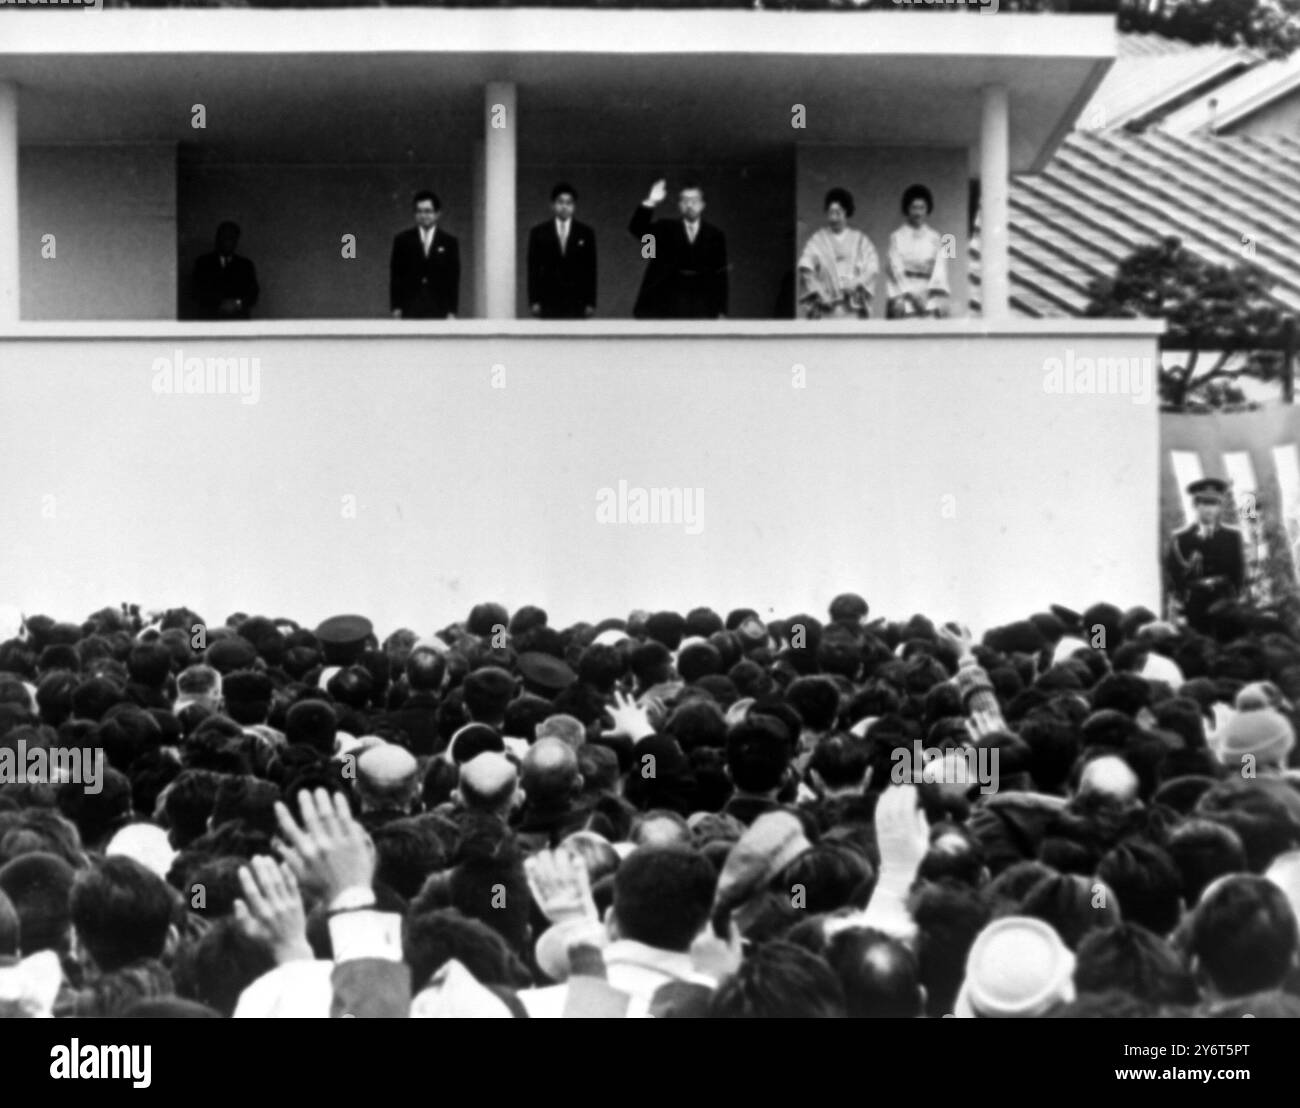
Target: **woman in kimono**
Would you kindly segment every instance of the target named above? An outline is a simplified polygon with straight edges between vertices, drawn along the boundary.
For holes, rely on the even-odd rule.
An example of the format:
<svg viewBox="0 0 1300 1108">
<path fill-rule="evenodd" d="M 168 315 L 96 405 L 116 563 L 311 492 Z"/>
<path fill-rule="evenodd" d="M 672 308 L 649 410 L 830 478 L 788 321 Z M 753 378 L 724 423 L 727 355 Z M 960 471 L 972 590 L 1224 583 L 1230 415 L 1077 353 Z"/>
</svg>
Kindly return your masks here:
<svg viewBox="0 0 1300 1108">
<path fill-rule="evenodd" d="M 905 222 L 890 235 L 886 277 L 886 308 L 888 318 L 931 317 L 946 317 L 950 310 L 950 291 L 948 283 L 947 262 L 942 236 L 927 223 L 934 206 L 933 196 L 926 186 L 915 184 L 903 193 L 902 206 Z"/>
<path fill-rule="evenodd" d="M 802 314 L 809 319 L 834 318 L 868 318 L 874 283 L 879 270 L 878 256 L 872 244 L 865 234 L 849 227 L 848 222 L 855 210 L 852 194 L 842 188 L 832 188 L 826 195 L 824 205 L 828 225 L 814 233 L 807 242 L 798 263 L 799 304 Z"/>
</svg>

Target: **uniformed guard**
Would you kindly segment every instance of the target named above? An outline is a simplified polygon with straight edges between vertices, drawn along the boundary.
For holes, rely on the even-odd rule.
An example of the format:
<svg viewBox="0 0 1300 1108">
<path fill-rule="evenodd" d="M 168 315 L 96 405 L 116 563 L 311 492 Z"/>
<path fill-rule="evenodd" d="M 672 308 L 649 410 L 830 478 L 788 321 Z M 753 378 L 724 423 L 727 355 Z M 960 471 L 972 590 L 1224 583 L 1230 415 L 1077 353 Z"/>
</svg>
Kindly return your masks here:
<svg viewBox="0 0 1300 1108">
<path fill-rule="evenodd" d="M 1206 477 L 1192 483 L 1186 489 L 1194 504 L 1197 521 L 1175 533 L 1171 540 L 1166 559 L 1166 566 L 1188 623 L 1195 630 L 1208 634 L 1210 624 L 1208 613 L 1212 604 L 1221 599 L 1237 599 L 1244 586 L 1244 540 L 1240 531 L 1221 522 L 1223 503 L 1228 491 L 1228 484 L 1220 479 Z"/>
</svg>

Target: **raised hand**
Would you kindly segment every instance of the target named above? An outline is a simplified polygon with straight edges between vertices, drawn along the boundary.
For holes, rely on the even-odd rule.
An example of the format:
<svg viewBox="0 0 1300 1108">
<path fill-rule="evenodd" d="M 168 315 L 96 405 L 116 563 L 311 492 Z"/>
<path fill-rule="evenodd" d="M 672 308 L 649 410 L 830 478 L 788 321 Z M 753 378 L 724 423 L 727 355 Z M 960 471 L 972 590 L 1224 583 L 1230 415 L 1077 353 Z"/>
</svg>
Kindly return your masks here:
<svg viewBox="0 0 1300 1108">
<path fill-rule="evenodd" d="M 647 202 L 653 205 L 663 202 L 667 195 L 667 184 L 666 179 L 660 178 L 653 183 L 649 194 L 647 198 Z"/>
<path fill-rule="evenodd" d="M 524 864 L 525 872 L 531 894 L 540 911 L 554 924 L 586 919 L 596 923 L 599 917 L 591 891 L 588 871 L 585 862 L 572 851 L 562 848 L 553 851 L 543 850 L 527 858 Z"/>
<path fill-rule="evenodd" d="M 606 706 L 604 712 L 614 724 L 613 729 L 606 729 L 604 734 L 612 738 L 629 737 L 634 743 L 656 731 L 650 721 L 647 707 L 638 706 L 632 698 L 616 688 L 614 692 L 615 707 Z"/>
<path fill-rule="evenodd" d="M 909 884 L 929 848 L 929 827 L 915 784 L 889 786 L 881 794 L 876 806 L 874 818 L 878 847 L 880 852 L 882 877 L 887 873 L 892 877 L 905 878 Z"/>
<path fill-rule="evenodd" d="M 275 806 L 276 817 L 285 843 L 277 846 L 284 860 L 300 884 L 320 889 L 329 905 L 345 890 L 371 888 L 376 863 L 374 846 L 367 832 L 352 816 L 346 797 L 341 792 L 332 795 L 322 787 L 314 792 L 304 789 L 298 794 L 302 825 L 296 822 L 286 806 L 278 801 Z"/>
<path fill-rule="evenodd" d="M 296 878 L 287 864 L 277 865 L 270 857 L 258 856 L 249 865 L 240 868 L 238 875 L 244 897 L 234 902 L 234 915 L 240 929 L 249 937 L 267 942 L 279 964 L 295 960 L 313 959 L 314 955 L 307 939 L 305 910 Z"/>
</svg>

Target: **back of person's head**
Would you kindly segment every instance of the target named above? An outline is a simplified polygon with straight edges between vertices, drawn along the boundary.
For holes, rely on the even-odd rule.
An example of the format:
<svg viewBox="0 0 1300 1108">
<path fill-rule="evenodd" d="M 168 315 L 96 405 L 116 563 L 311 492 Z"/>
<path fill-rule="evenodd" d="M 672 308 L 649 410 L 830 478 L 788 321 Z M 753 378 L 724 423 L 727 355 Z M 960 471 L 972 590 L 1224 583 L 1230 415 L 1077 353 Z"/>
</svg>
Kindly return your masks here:
<svg viewBox="0 0 1300 1108">
<path fill-rule="evenodd" d="M 1219 877 L 1232 873 L 1246 871 L 1247 863 L 1244 848 L 1238 835 L 1228 827 L 1214 821 L 1200 818 L 1192 818 L 1183 821 L 1172 828 L 1167 838 L 1166 849 L 1177 867 L 1182 879 L 1182 894 L 1185 904 L 1195 904 L 1206 887 Z"/>
<path fill-rule="evenodd" d="M 484 666 L 467 675 L 462 684 L 465 705 L 474 721 L 498 724 L 504 719 L 506 709 L 515 692 L 515 680 L 507 670 L 498 666 Z"/>
<path fill-rule="evenodd" d="M 635 821 L 631 833 L 630 841 L 637 847 L 648 846 L 669 846 L 690 845 L 692 841 L 692 833 L 686 818 L 676 811 L 664 809 L 651 809 L 638 816 Z"/>
<path fill-rule="evenodd" d="M 508 627 L 510 615 L 504 606 L 496 602 L 483 602 L 473 606 L 466 622 L 466 628 L 471 635 L 482 637 L 491 636 Z"/>
<path fill-rule="evenodd" d="M 840 930 L 831 937 L 824 952 L 825 960 L 839 979 L 845 994 L 848 1016 L 852 1018 L 916 1018 L 923 1015 L 925 994 L 920 981 L 919 965 L 913 952 L 903 943 L 875 929 L 854 927 Z"/>
<path fill-rule="evenodd" d="M 116 769 L 105 768 L 100 777 L 98 791 L 92 793 L 82 784 L 70 781 L 61 783 L 57 789 L 58 805 L 61 813 L 76 825 L 83 844 L 89 849 L 97 849 L 115 832 L 132 818 L 133 800 L 130 778 Z"/>
<path fill-rule="evenodd" d="M 925 881 L 955 881 L 978 889 L 988 878 L 988 869 L 984 850 L 980 842 L 961 824 L 935 824 L 931 831 L 931 841 L 918 869 L 918 876 Z"/>
<path fill-rule="evenodd" d="M 840 707 L 839 691 L 833 681 L 823 676 L 806 676 L 795 679 L 786 689 L 787 701 L 799 715 L 805 728 L 812 731 L 825 732 L 834 726 Z"/>
<path fill-rule="evenodd" d="M 72 698 L 79 679 L 75 673 L 65 670 L 55 670 L 44 675 L 37 688 L 36 698 L 41 722 L 56 727 L 72 716 Z"/>
<path fill-rule="evenodd" d="M 790 737 L 781 723 L 771 717 L 752 714 L 728 732 L 726 750 L 727 768 L 733 782 L 742 791 L 752 793 L 765 793 L 778 789 L 786 778 L 791 759 Z"/>
<path fill-rule="evenodd" d="M 1078 729 L 1071 723 L 1048 712 L 1034 713 L 1023 721 L 1017 733 L 1030 749 L 1030 771 L 1036 787 L 1041 791 L 1055 793 L 1063 791 L 1081 747 Z"/>
<path fill-rule="evenodd" d="M 375 880 L 386 886 L 408 901 L 418 893 L 429 874 L 444 867 L 448 861 L 448 851 L 441 837 L 430 823 L 418 819 L 404 818 L 391 821 L 376 829 L 371 834 L 376 856 Z"/>
<path fill-rule="evenodd" d="M 529 944 L 529 925 L 531 901 L 521 853 L 511 837 L 500 828 L 485 824 L 476 824 L 461 842 L 459 862 L 449 873 L 447 883 L 449 906 L 456 907 L 466 915 L 484 922 L 504 938 L 513 951 L 523 957 Z"/>
<path fill-rule="evenodd" d="M 529 803 L 542 807 L 564 807 L 571 803 L 581 790 L 582 778 L 578 770 L 576 752 L 560 739 L 539 739 L 525 754 L 522 764 L 522 786 Z"/>
<path fill-rule="evenodd" d="M 845 733 L 833 733 L 818 740 L 808 763 L 808 769 L 814 780 L 829 789 L 842 789 L 862 786 L 871 760 L 871 747 L 867 741 Z"/>
<path fill-rule="evenodd" d="M 208 819 L 211 817 L 222 775 L 200 770 L 186 769 L 164 790 L 162 801 L 163 810 L 172 843 L 178 849 L 183 848 L 206 831 Z"/>
<path fill-rule="evenodd" d="M 715 646 L 707 642 L 696 641 L 686 643 L 679 652 L 677 659 L 677 671 L 684 682 L 694 683 L 706 677 L 722 674 L 724 668 L 722 656 Z"/>
<path fill-rule="evenodd" d="M 1119 843 L 1103 856 L 1097 868 L 1097 877 L 1113 890 L 1118 899 L 1121 915 L 1126 922 L 1138 923 L 1159 935 L 1168 935 L 1178 923 L 1182 909 L 1182 880 L 1180 872 L 1166 851 L 1153 843 L 1138 839 L 1132 839 Z"/>
<path fill-rule="evenodd" d="M 453 907 L 433 911 L 407 914 L 403 926 L 403 961 L 410 967 L 412 993 L 418 993 L 444 964 L 453 959 L 465 966 L 480 984 L 517 988 L 526 982 L 526 971 L 503 938 L 484 922 L 466 916 Z"/>
<path fill-rule="evenodd" d="M 669 680 L 672 673 L 672 656 L 669 648 L 662 643 L 653 639 L 636 646 L 629 656 L 629 666 L 639 685 L 646 687 L 657 685 Z"/>
<path fill-rule="evenodd" d="M 1231 997 L 1278 987 L 1294 966 L 1297 949 L 1297 920 L 1283 892 L 1269 880 L 1260 876 L 1241 874 L 1221 878 L 1206 889 L 1191 916 L 1187 945 L 1200 971 L 1220 996 Z"/>
<path fill-rule="evenodd" d="M 128 673 L 132 681 L 153 690 L 161 690 L 171 672 L 172 656 L 167 647 L 160 642 L 139 643 L 132 647 L 127 659 Z"/>
<path fill-rule="evenodd" d="M 646 637 L 665 646 L 670 651 L 676 651 L 680 645 L 685 634 L 685 619 L 679 613 L 671 611 L 660 611 L 649 616 L 645 623 Z"/>
<path fill-rule="evenodd" d="M 1149 1002 L 1159 1004 L 1186 1004 L 1196 1001 L 1196 989 L 1191 975 L 1173 947 L 1164 939 L 1138 924 L 1126 922 L 1107 925 L 1088 932 L 1078 946 L 1074 980 L 1079 993 L 1100 993 L 1112 990 L 1121 990 Z"/>
<path fill-rule="evenodd" d="M 72 699 L 72 714 L 74 718 L 91 720 L 97 722 L 113 707 L 123 701 L 123 693 L 121 688 L 116 682 L 105 677 L 86 677 L 74 689 Z"/>
<path fill-rule="evenodd" d="M 514 697 L 507 706 L 503 716 L 502 725 L 502 736 L 520 738 L 531 744 L 538 736 L 538 729 L 552 714 L 554 710 L 550 701 L 540 696 L 525 692 Z M 585 730 L 579 722 L 577 726 L 585 742 Z"/>
<path fill-rule="evenodd" d="M 687 752 L 700 748 L 724 748 L 726 743 L 727 727 L 724 715 L 716 703 L 706 698 L 696 698 L 684 702 L 675 707 L 662 728 L 663 732 L 675 738 L 683 750 Z"/>
<path fill-rule="evenodd" d="M 1262 873 L 1276 856 L 1300 845 L 1300 824 L 1292 815 L 1284 800 L 1249 781 L 1226 781 L 1202 793 L 1194 809 L 1194 815 L 1221 823 L 1236 833 L 1245 851 L 1247 864 L 1251 872 Z"/>
<path fill-rule="evenodd" d="M 909 897 L 909 909 L 919 931 L 917 949 L 922 983 L 927 991 L 927 1015 L 940 1016 L 951 1013 L 965 974 L 966 961 L 975 940 L 988 921 L 990 910 L 975 888 L 952 881 L 925 882 Z"/>
<path fill-rule="evenodd" d="M 461 766 L 458 786 L 460 803 L 468 810 L 503 815 L 508 814 L 514 803 L 518 792 L 519 776 L 514 763 L 504 755 L 496 752 L 483 752 Z"/>
<path fill-rule="evenodd" d="M 987 903 L 997 912 L 1005 914 L 1020 904 L 1024 896 L 1045 877 L 1054 875 L 1056 871 L 1051 867 L 1038 860 L 1021 860 L 1006 866 L 982 889 L 982 894 Z"/>
<path fill-rule="evenodd" d="M 417 648 L 406 658 L 405 669 L 408 685 L 413 692 L 436 692 L 440 690 L 446 674 L 446 662 L 442 654 L 433 649 Z"/>
<path fill-rule="evenodd" d="M 276 966 L 275 957 L 267 941 L 250 936 L 232 916 L 216 920 L 199 938 L 183 945 L 178 952 L 174 973 L 175 986 L 178 996 L 209 1006 L 225 1017 L 232 1016 L 243 991 Z"/>
<path fill-rule="evenodd" d="M 213 801 L 210 818 L 212 828 L 236 820 L 241 820 L 249 826 L 271 834 L 278 829 L 274 806 L 281 798 L 280 790 L 276 785 L 249 775 L 223 775 L 220 779 Z"/>
<path fill-rule="evenodd" d="M 1077 874 L 1055 874 L 1044 877 L 1025 893 L 1015 914 L 1040 919 L 1050 924 L 1071 950 L 1077 950 L 1085 935 L 1091 930 L 1120 922 L 1120 913 L 1116 895 L 1101 883 Z"/>
<path fill-rule="evenodd" d="M 803 852 L 789 862 L 773 881 L 774 888 L 803 910 L 813 914 L 831 912 L 853 905 L 865 904 L 865 897 L 870 891 L 875 875 L 872 865 L 862 852 L 846 844 L 824 841 Z"/>
<path fill-rule="evenodd" d="M 692 849 L 673 846 L 647 846 L 636 848 L 620 865 L 614 876 L 614 913 L 619 937 L 640 942 L 662 950 L 685 952 L 708 920 L 718 877 L 712 865 Z"/>
<path fill-rule="evenodd" d="M 773 941 L 762 944 L 748 953 L 735 973 L 720 984 L 710 1003 L 709 1016 L 713 1018 L 843 1018 L 848 1014 L 844 990 L 837 976 L 822 958 L 795 944 L 783 941 Z"/>
<path fill-rule="evenodd" d="M 96 742 L 104 751 L 105 759 L 110 766 L 124 772 L 128 771 L 137 757 L 159 748 L 162 744 L 162 733 L 159 724 L 149 712 L 133 706 L 119 706 L 107 713 L 100 723 L 96 733 Z"/>
<path fill-rule="evenodd" d="M 47 949 L 63 954 L 67 949 L 70 936 L 70 896 L 75 877 L 74 868 L 62 858 L 50 853 L 38 852 L 18 856 L 0 868 L 0 892 L 7 896 L 17 916 L 21 953 L 25 956 Z"/>
<path fill-rule="evenodd" d="M 602 693 L 608 694 L 625 671 L 626 663 L 624 654 L 614 646 L 602 644 L 592 644 L 583 650 L 578 660 L 578 675 L 580 680 Z"/>
<path fill-rule="evenodd" d="M 138 960 L 162 957 L 175 905 L 173 892 L 162 879 L 131 858 L 116 854 L 78 876 L 71 893 L 71 917 L 79 943 L 101 972 L 111 972 Z"/>
<path fill-rule="evenodd" d="M 390 743 L 383 743 L 364 750 L 356 760 L 356 780 L 357 796 L 365 810 L 409 811 L 417 798 L 420 784 L 418 759 L 403 747 Z"/>
<path fill-rule="evenodd" d="M 333 754 L 337 729 L 337 718 L 333 709 L 327 702 L 313 698 L 298 701 L 289 708 L 285 721 L 285 738 L 290 745 L 303 744 L 327 756 Z"/>
</svg>

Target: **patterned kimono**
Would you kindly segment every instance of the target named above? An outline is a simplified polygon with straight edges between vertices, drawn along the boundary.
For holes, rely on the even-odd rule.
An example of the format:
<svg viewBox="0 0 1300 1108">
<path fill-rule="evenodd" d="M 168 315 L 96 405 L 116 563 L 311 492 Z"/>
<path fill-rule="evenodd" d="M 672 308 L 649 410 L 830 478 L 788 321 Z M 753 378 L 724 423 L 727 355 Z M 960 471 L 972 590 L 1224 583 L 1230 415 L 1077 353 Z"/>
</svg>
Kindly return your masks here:
<svg viewBox="0 0 1300 1108">
<path fill-rule="evenodd" d="M 935 309 L 945 307 L 950 293 L 947 270 L 947 261 L 942 249 L 942 235 L 927 224 L 917 229 L 906 222 L 890 235 L 886 279 L 886 299 L 889 318 L 901 318 L 932 313 Z"/>
<path fill-rule="evenodd" d="M 877 254 L 867 235 L 847 227 L 839 236 L 824 227 L 809 238 L 798 263 L 800 307 L 804 316 L 810 319 L 848 317 L 867 318 L 879 265 Z"/>
</svg>

